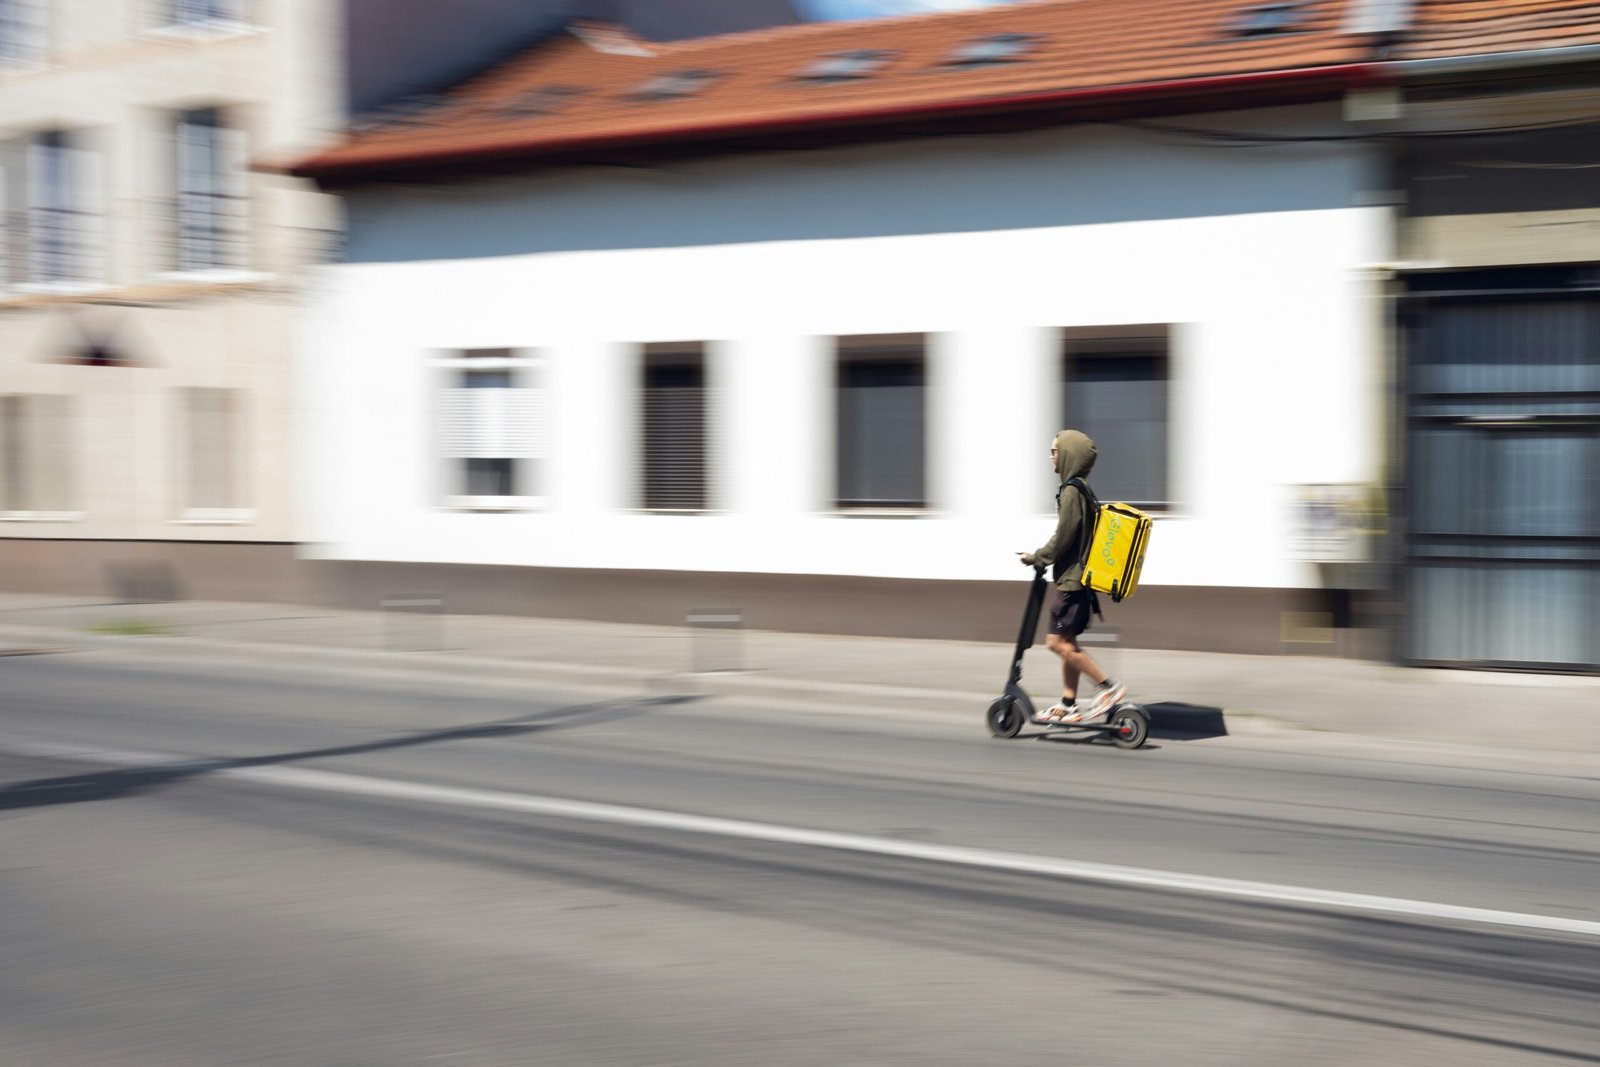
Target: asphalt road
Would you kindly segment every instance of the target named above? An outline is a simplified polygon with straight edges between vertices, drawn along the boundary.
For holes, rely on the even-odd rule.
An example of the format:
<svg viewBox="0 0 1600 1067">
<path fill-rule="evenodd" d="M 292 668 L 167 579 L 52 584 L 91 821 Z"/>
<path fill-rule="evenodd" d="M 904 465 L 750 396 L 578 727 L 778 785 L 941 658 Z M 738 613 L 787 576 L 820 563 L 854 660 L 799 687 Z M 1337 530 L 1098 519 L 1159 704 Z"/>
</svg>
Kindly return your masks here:
<svg viewBox="0 0 1600 1067">
<path fill-rule="evenodd" d="M 10 1067 L 464 1064 L 1510 1064 L 1600 1062 L 1600 935 L 1452 919 L 1451 906 L 1600 923 L 1600 781 L 1560 765 L 1409 762 L 1400 753 L 1331 755 L 1292 743 L 1161 740 L 1136 754 L 1050 736 L 993 742 L 979 723 L 744 709 L 724 702 L 606 701 L 551 692 L 536 698 L 202 665 L 145 667 L 87 654 L 0 659 L 0 1063 Z M 1419 901 L 1413 916 L 1182 888 L 1190 875 Z M 1048 863 L 1117 865 L 1173 875 L 1171 882 L 1134 885 L 936 859 L 941 849 L 1025 854 Z M 783 835 L 792 828 L 851 835 L 862 847 L 837 849 Z M 693 817 L 735 820 L 750 833 L 723 833 Z M 585 805 L 626 805 L 621 817 L 584 816 Z"/>
</svg>

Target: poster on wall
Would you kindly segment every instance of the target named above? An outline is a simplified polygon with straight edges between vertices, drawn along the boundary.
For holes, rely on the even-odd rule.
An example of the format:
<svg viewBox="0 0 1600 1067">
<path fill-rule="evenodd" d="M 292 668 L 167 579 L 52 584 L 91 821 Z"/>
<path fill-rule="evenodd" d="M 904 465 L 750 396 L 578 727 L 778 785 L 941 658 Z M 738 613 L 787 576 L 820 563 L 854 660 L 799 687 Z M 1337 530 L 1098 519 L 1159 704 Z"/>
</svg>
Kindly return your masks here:
<svg viewBox="0 0 1600 1067">
<path fill-rule="evenodd" d="M 1321 563 L 1360 563 L 1369 559 L 1371 534 L 1376 524 L 1371 506 L 1372 492 L 1370 487 L 1358 484 L 1314 484 L 1293 486 L 1293 524 L 1291 538 L 1291 551 L 1300 561 Z"/>
</svg>

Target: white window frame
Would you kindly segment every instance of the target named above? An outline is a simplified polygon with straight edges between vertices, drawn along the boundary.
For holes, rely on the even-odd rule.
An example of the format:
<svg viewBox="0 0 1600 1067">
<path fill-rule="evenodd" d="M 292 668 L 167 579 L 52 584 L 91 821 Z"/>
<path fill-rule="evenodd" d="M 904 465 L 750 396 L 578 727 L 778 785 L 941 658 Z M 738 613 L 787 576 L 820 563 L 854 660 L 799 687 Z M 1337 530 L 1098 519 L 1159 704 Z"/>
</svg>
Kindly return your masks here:
<svg viewBox="0 0 1600 1067">
<path fill-rule="evenodd" d="M 158 273 L 165 280 L 223 284 L 263 280 L 267 275 L 249 269 L 252 252 L 250 177 L 246 132 L 232 121 L 235 116 L 229 108 L 194 108 L 174 113 L 170 126 L 171 204 L 169 269 Z M 202 219 L 216 228 L 210 238 L 214 246 L 226 250 L 220 261 L 185 260 L 192 253 L 184 230 L 189 214 L 185 206 L 188 197 L 209 206 Z M 221 165 L 202 171 L 189 163 L 202 150 Z M 217 121 L 209 124 L 189 122 L 191 115 L 210 110 Z M 193 131 L 213 130 L 211 142 L 203 145 Z"/>
<path fill-rule="evenodd" d="M 704 515 L 712 511 L 714 449 L 711 434 L 710 345 L 704 341 L 647 343 L 639 351 L 638 435 L 647 450 L 654 447 L 650 434 L 652 418 L 650 380 L 652 371 L 658 368 L 678 366 L 694 366 L 700 374 L 700 408 L 698 415 L 702 447 L 699 456 L 699 477 L 702 489 L 700 503 L 694 507 L 671 506 L 653 502 L 650 492 L 650 463 L 648 459 L 640 465 L 636 495 L 638 511 L 661 515 Z"/>
<path fill-rule="evenodd" d="M 26 222 L 26 263 L 21 273 L 26 279 L 13 287 L 19 293 L 84 294 L 105 288 L 105 235 L 103 159 L 98 149 L 82 146 L 83 131 L 54 130 L 38 132 L 27 140 L 25 184 Z M 71 269 L 70 277 L 46 278 L 41 259 L 41 236 L 54 212 L 66 221 L 63 227 Z M 59 185 L 45 179 L 47 173 L 64 175 L 64 182 Z M 62 144 L 46 144 L 44 139 L 54 134 L 61 138 Z"/>
<path fill-rule="evenodd" d="M 1176 325 L 1171 323 L 1063 327 L 1059 330 L 1056 374 L 1057 412 L 1064 426 L 1072 422 L 1064 392 L 1072 383 L 1076 361 L 1082 359 L 1116 359 L 1124 357 L 1156 356 L 1161 362 L 1166 393 L 1166 408 L 1162 415 L 1166 433 L 1165 452 L 1161 459 L 1161 478 L 1164 484 L 1164 500 L 1130 501 L 1136 506 L 1162 518 L 1177 514 L 1174 455 L 1175 426 L 1174 361 Z"/>
<path fill-rule="evenodd" d="M 917 518 L 930 516 L 934 511 L 929 497 L 933 489 L 931 439 L 934 396 L 930 374 L 931 333 L 906 333 L 902 334 L 840 335 L 832 338 L 832 381 L 829 397 L 833 412 L 832 427 L 833 466 L 828 504 L 834 516 L 873 518 Z M 845 368 L 852 363 L 903 362 L 916 364 L 922 376 L 921 433 L 921 501 L 901 504 L 856 501 L 844 499 L 841 474 L 845 455 L 843 438 L 842 405 L 845 395 Z"/>
<path fill-rule="evenodd" d="M 511 348 L 511 356 L 469 356 L 436 353 L 429 362 L 434 372 L 436 409 L 441 417 L 436 420 L 435 461 L 439 467 L 445 490 L 442 494 L 443 507 L 449 510 L 476 512 L 539 511 L 548 506 L 549 494 L 518 493 L 490 496 L 460 494 L 454 491 L 459 484 L 461 456 L 452 456 L 446 441 L 443 416 L 448 395 L 459 388 L 459 375 L 467 371 L 509 371 L 514 379 L 510 390 L 530 392 L 532 402 L 543 407 L 544 438 L 548 441 L 552 433 L 553 405 L 550 401 L 550 388 L 547 382 L 532 386 L 515 384 L 518 375 L 533 373 L 548 374 L 550 359 L 540 350 Z M 548 468 L 550 448 L 534 445 L 525 454 L 506 457 L 514 460 L 544 460 Z M 457 353 L 484 349 L 456 349 Z"/>
</svg>

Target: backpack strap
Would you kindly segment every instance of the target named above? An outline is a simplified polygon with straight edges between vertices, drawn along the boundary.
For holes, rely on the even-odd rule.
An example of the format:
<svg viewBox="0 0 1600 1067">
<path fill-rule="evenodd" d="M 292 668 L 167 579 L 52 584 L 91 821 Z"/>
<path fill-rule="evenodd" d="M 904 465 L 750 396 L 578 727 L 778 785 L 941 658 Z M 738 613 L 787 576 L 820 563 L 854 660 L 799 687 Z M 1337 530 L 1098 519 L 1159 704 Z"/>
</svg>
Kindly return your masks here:
<svg viewBox="0 0 1600 1067">
<path fill-rule="evenodd" d="M 1062 484 L 1061 490 L 1070 485 L 1078 490 L 1085 503 L 1083 522 L 1080 538 L 1078 563 L 1085 564 L 1090 550 L 1101 505 L 1093 491 L 1082 478 L 1075 477 Z M 1059 506 L 1059 489 L 1058 491 L 1058 510 Z"/>
<path fill-rule="evenodd" d="M 1082 478 L 1074 477 L 1060 487 L 1064 489 L 1069 485 L 1078 490 L 1085 503 L 1083 524 L 1080 533 L 1080 548 L 1078 562 L 1086 565 L 1088 556 L 1091 549 L 1099 512 L 1101 505 L 1094 492 Z M 1104 621 L 1098 597 L 1094 591 L 1085 587 L 1093 614 Z M 1059 508 L 1059 489 L 1058 491 L 1058 510 Z"/>
</svg>

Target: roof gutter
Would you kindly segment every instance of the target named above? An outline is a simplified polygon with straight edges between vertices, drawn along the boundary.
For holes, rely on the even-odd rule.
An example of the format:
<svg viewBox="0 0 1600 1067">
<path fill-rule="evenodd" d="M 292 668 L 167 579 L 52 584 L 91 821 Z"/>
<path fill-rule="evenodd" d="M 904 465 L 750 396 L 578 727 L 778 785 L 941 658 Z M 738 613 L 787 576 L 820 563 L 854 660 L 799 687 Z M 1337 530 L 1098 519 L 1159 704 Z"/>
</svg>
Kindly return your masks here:
<svg viewBox="0 0 1600 1067">
<path fill-rule="evenodd" d="M 1600 45 L 1591 44 L 1550 48 L 1408 60 L 1392 61 L 1379 64 L 1385 80 L 1400 81 L 1429 76 L 1487 72 L 1521 68 L 1542 67 L 1600 61 Z"/>
<path fill-rule="evenodd" d="M 507 139 L 466 149 L 414 149 L 348 160 L 314 157 L 287 168 L 294 177 L 336 180 L 371 173 L 520 160 L 613 148 L 712 141 L 780 132 L 855 127 L 962 116 L 1047 110 L 1055 107 L 1093 105 L 1139 99 L 1170 100 L 1263 89 L 1350 88 L 1370 86 L 1387 80 L 1387 68 L 1404 64 L 1360 63 L 1026 94 L 873 109 L 814 112 L 782 119 L 717 122 L 671 128 L 644 134 L 579 135 L 551 140 Z"/>
</svg>

